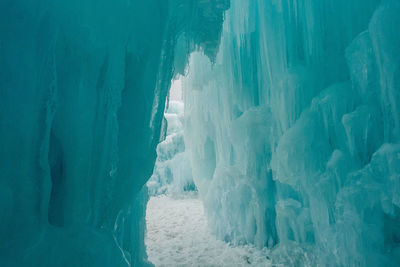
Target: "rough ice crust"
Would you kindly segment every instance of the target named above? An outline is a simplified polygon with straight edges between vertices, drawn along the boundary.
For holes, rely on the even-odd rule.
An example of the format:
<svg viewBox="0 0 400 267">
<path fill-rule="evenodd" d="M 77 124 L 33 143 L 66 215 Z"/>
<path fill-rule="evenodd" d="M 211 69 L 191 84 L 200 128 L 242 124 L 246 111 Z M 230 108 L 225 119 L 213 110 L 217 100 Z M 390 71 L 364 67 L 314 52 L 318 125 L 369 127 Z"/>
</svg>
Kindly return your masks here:
<svg viewBox="0 0 400 267">
<path fill-rule="evenodd" d="M 205 205 L 210 225 L 219 238 L 236 243 L 252 243 L 273 248 L 275 261 L 290 266 L 398 266 L 400 262 L 400 131 L 400 37 L 398 27 L 400 23 L 400 2 L 395 0 L 378 0 L 246 1 L 232 1 L 224 23 L 220 51 L 212 64 L 202 53 L 191 54 L 188 76 L 183 82 L 186 121 L 185 126 L 185 140 L 191 153 L 193 176 Z"/>
<path fill-rule="evenodd" d="M 237 246 L 233 246 L 223 241 L 217 239 L 210 232 L 203 209 L 202 202 L 192 192 L 188 194 L 181 194 L 179 197 L 162 195 L 150 198 L 147 206 L 146 219 L 147 223 L 146 244 L 149 258 L 156 266 L 163 267 L 181 266 L 204 267 L 246 267 L 250 266 L 255 267 L 268 267 L 272 266 L 269 254 L 270 251 L 266 248 L 260 250 L 253 245 Z"/>
</svg>

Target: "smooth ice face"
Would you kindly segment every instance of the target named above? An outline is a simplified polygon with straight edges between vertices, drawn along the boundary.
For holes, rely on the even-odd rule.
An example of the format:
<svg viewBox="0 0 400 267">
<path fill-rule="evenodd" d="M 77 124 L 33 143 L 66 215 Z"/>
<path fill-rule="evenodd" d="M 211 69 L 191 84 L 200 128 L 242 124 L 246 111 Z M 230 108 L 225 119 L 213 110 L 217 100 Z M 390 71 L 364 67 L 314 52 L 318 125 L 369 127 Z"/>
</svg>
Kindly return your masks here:
<svg viewBox="0 0 400 267">
<path fill-rule="evenodd" d="M 157 149 L 157 157 L 153 173 L 147 184 L 148 189 L 151 196 L 162 194 L 169 194 L 178 195 L 183 193 L 186 191 L 195 191 L 196 187 L 193 181 L 192 174 L 191 165 L 188 153 L 185 149 L 183 126 L 184 104 L 180 101 L 169 101 L 168 108 L 164 115 L 167 122 L 167 135 L 164 141 L 158 144 Z"/>
<path fill-rule="evenodd" d="M 165 135 L 162 126 L 164 109 L 171 79 L 184 70 L 190 51 L 199 50 L 214 58 L 218 47 L 224 11 L 229 7 L 229 1 L 165 0 L 73 0 L 69 1 L 51 0 L 0 0 L 0 202 L 0 237 L 4 242 L 0 242 L 0 266 L 138 266 L 147 265 L 143 240 L 146 192 L 141 189 L 152 173 L 156 156 L 156 147 Z"/>
<path fill-rule="evenodd" d="M 232 1 L 230 10 L 226 13 L 220 50 L 214 63 L 200 53 L 191 54 L 187 77 L 183 81 L 185 109 L 185 142 L 190 150 L 194 181 L 204 202 L 210 225 L 219 238 L 238 243 L 252 243 L 273 248 L 274 261 L 290 266 L 397 266 L 400 262 L 400 211 L 399 201 L 400 179 L 400 132 L 400 37 L 398 29 L 400 22 L 400 3 L 394 0 L 318 1 Z"/>
</svg>

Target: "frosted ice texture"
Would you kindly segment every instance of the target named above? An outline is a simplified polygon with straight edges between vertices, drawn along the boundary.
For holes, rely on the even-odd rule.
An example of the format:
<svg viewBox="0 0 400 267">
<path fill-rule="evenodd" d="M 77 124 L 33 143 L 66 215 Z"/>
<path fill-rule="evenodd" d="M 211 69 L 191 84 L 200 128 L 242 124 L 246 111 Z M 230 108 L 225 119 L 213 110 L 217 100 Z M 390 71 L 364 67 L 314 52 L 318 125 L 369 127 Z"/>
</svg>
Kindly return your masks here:
<svg viewBox="0 0 400 267">
<path fill-rule="evenodd" d="M 231 1 L 231 7 L 226 14 L 219 53 L 213 63 L 199 52 L 191 55 L 187 76 L 183 81 L 185 109 L 185 141 L 191 154 L 194 181 L 204 202 L 210 225 L 219 238 L 236 243 L 253 243 L 260 247 L 267 246 L 273 249 L 273 261 L 289 266 L 399 266 L 400 262 L 400 79 L 400 2 L 396 0 L 378 0 L 244 1 Z"/>
<path fill-rule="evenodd" d="M 148 189 L 151 196 L 162 194 L 180 195 L 186 191 L 195 191 L 196 188 L 192 178 L 192 174 L 191 165 L 189 157 L 189 153 L 185 149 L 183 126 L 183 116 L 184 106 L 181 101 L 169 101 L 168 108 L 164 115 L 167 122 L 167 135 L 164 141 L 158 144 L 157 149 L 157 157 L 153 173 L 147 184 Z"/>
<path fill-rule="evenodd" d="M 214 59 L 218 45 L 224 12 L 229 6 L 229 1 L 166 0 L 70 0 L 0 0 L 0 240 L 0 266 L 136 266 L 147 265 L 143 242 L 146 195 L 141 189 L 152 173 L 156 156 L 156 146 L 165 135 L 162 124 L 165 103 L 171 79 L 184 68 L 190 51 L 199 50 Z"/>
</svg>

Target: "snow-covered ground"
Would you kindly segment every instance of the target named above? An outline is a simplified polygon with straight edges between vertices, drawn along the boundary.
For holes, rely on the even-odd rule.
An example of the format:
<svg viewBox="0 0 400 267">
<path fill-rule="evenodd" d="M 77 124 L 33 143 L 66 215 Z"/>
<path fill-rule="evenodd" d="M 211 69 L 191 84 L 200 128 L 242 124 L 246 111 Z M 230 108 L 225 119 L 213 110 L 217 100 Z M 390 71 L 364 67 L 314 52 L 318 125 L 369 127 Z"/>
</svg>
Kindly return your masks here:
<svg viewBox="0 0 400 267">
<path fill-rule="evenodd" d="M 147 225 L 146 243 L 149 260 L 156 266 L 169 266 L 173 267 L 184 266 L 199 266 L 203 267 L 214 266 L 270 266 L 267 250 L 260 250 L 251 246 L 247 246 L 233 247 L 222 241 L 216 239 L 210 232 L 207 225 L 207 221 L 203 211 L 202 202 L 194 195 L 188 195 L 184 197 L 174 198 L 164 195 L 150 198 L 148 203 L 146 219 Z"/>
</svg>

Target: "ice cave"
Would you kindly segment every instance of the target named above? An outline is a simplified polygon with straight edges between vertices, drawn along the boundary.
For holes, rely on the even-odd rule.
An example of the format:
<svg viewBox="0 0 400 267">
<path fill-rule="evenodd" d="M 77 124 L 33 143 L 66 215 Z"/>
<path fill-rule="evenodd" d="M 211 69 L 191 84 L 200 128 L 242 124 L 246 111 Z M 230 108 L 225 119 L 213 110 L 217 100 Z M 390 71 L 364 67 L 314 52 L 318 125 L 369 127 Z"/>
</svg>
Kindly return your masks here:
<svg viewBox="0 0 400 267">
<path fill-rule="evenodd" d="M 400 267 L 400 0 L 13 0 L 0 0 L 0 267 L 99 267 L 276 266 Z"/>
</svg>

